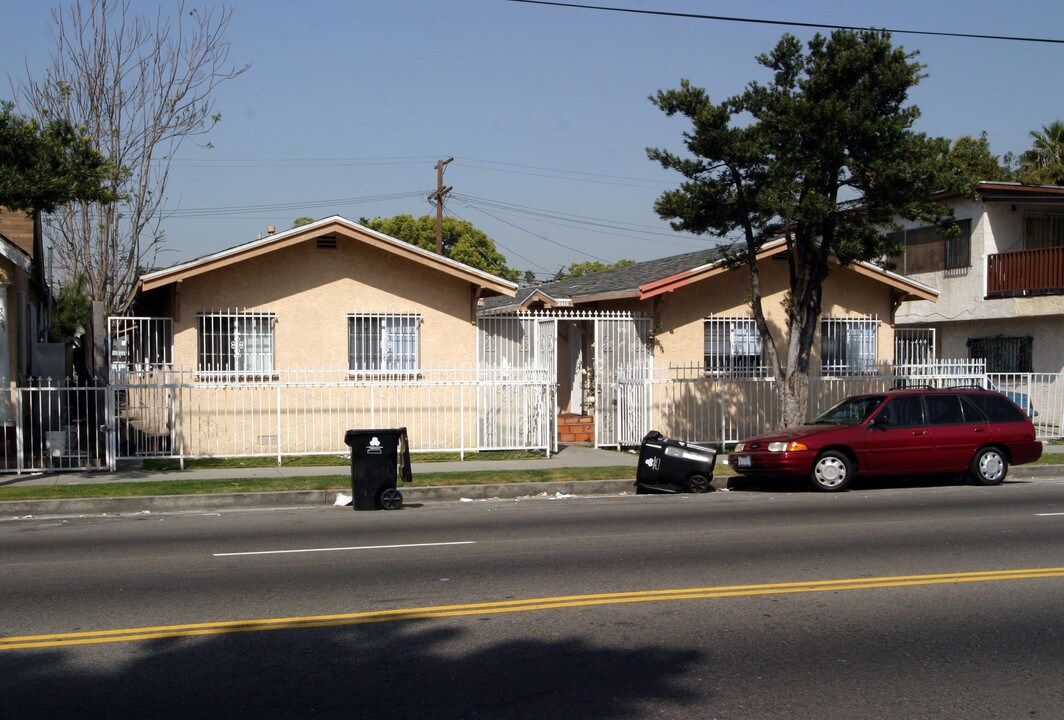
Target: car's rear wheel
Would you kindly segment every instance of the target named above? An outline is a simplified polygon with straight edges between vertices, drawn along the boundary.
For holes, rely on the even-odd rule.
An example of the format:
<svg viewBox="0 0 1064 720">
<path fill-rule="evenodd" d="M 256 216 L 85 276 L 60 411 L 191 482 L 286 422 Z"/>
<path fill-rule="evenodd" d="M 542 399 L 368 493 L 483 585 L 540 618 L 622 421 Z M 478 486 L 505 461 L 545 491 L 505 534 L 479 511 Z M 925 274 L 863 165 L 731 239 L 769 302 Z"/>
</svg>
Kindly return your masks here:
<svg viewBox="0 0 1064 720">
<path fill-rule="evenodd" d="M 980 449 L 973 458 L 969 470 L 969 475 L 977 483 L 983 485 L 996 485 L 1002 483 L 1007 475 L 1008 461 L 1000 449 L 996 447 L 988 447 Z"/>
<path fill-rule="evenodd" d="M 687 488 L 690 493 L 705 493 L 710 491 L 712 486 L 710 479 L 703 475 L 697 474 L 688 478 L 687 483 Z"/>
<path fill-rule="evenodd" d="M 812 484 L 817 490 L 826 491 L 842 491 L 850 484 L 854 475 L 852 463 L 847 455 L 839 451 L 829 450 L 821 454 L 817 459 L 813 467 L 810 478 Z"/>
</svg>

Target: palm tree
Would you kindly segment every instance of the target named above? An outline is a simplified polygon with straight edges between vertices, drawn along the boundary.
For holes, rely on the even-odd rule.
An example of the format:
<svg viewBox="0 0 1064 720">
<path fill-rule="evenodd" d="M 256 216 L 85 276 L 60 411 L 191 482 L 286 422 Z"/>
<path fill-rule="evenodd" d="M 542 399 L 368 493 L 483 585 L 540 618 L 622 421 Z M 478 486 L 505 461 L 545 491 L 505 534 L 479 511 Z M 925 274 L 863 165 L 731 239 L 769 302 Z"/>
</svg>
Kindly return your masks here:
<svg viewBox="0 0 1064 720">
<path fill-rule="evenodd" d="M 1021 180 L 1030 184 L 1048 184 L 1057 185 L 1064 184 L 1064 122 L 1057 120 L 1043 127 L 1041 131 L 1031 131 L 1032 147 L 1020 155 L 1019 159 Z"/>
</svg>

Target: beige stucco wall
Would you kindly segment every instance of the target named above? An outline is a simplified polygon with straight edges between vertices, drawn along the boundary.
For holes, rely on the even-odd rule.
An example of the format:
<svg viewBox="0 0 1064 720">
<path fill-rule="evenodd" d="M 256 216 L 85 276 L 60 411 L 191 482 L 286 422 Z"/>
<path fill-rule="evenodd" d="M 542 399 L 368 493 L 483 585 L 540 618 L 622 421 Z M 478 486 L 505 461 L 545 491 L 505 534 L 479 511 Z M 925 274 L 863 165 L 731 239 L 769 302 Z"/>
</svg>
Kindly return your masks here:
<svg viewBox="0 0 1064 720">
<path fill-rule="evenodd" d="M 670 365 L 698 365 L 704 361 L 704 319 L 711 317 L 751 317 L 749 275 L 747 269 L 736 269 L 660 296 L 655 313 L 658 330 L 655 362 L 658 367 Z M 890 324 L 891 288 L 846 268 L 834 266 L 824 284 L 821 318 L 856 318 L 874 316 L 880 320 L 877 348 L 878 358 L 883 363 L 893 359 L 893 329 Z M 781 354 L 786 353 L 786 319 L 783 305 L 789 286 L 786 262 L 767 260 L 760 264 L 763 301 L 767 322 Z M 819 330 L 813 345 L 811 361 L 815 368 L 819 363 Z"/>
<path fill-rule="evenodd" d="M 178 287 L 174 342 L 175 364 L 182 368 L 196 368 L 196 321 L 198 312 L 227 311 L 271 312 L 275 314 L 275 369 L 343 369 L 348 367 L 347 320 L 348 313 L 420 313 L 419 365 L 424 368 L 475 366 L 475 326 L 472 313 L 472 288 L 470 283 L 363 243 L 341 240 L 337 249 L 317 249 L 314 239 L 249 259 L 181 281 Z"/>
</svg>

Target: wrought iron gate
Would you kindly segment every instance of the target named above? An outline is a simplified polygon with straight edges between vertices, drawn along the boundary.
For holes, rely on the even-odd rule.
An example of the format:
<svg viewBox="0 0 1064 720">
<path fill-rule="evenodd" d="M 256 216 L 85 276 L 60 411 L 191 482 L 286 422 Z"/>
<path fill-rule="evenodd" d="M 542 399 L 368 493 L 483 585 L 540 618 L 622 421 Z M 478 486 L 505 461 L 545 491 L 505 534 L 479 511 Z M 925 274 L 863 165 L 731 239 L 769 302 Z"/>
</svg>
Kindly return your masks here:
<svg viewBox="0 0 1064 720">
<path fill-rule="evenodd" d="M 652 319 L 622 313 L 608 313 L 595 317 L 595 350 L 594 357 L 596 380 L 595 447 L 615 447 L 639 445 L 649 427 L 653 372 Z"/>
<path fill-rule="evenodd" d="M 555 418 L 556 354 L 557 320 L 553 317 L 523 314 L 512 316 L 482 318 L 478 320 L 477 351 L 477 448 L 484 450 L 493 449 L 556 448 Z"/>
</svg>

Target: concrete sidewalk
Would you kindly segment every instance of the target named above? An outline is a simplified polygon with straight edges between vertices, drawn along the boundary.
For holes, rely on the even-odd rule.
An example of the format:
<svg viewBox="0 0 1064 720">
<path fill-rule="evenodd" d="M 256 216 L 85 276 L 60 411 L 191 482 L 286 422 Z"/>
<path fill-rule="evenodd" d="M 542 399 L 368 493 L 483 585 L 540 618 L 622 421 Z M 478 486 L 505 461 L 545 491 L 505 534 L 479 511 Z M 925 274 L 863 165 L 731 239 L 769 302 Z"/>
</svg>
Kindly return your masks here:
<svg viewBox="0 0 1064 720">
<path fill-rule="evenodd" d="M 625 468 L 616 480 L 513 483 L 498 485 L 458 485 L 434 487 L 400 487 L 406 505 L 433 502 L 551 496 L 618 494 L 632 492 L 638 457 L 636 453 L 607 451 L 579 445 L 564 446 L 550 459 L 414 463 L 413 473 L 443 472 L 459 474 L 487 470 L 553 469 L 620 466 Z M 0 520 L 17 518 L 117 514 L 211 511 L 232 509 L 290 508 L 331 506 L 336 502 L 337 490 L 295 491 L 93 498 L 13 501 L 0 501 Z M 47 473 L 2 477 L 0 487 L 44 485 L 58 486 L 109 483 L 313 476 L 350 476 L 349 465 L 313 467 L 273 467 L 162 471 L 126 470 L 115 472 Z"/>
</svg>

